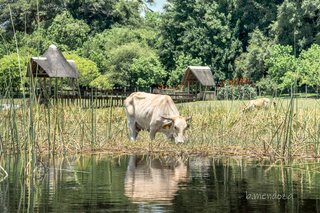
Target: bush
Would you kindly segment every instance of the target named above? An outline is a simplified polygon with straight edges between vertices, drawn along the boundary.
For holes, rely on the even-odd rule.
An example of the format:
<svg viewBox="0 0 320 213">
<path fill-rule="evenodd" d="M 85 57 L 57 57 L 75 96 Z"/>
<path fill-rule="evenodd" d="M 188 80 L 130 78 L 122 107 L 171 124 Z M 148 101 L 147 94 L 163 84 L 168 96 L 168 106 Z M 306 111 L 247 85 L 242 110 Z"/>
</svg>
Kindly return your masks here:
<svg viewBox="0 0 320 213">
<path fill-rule="evenodd" d="M 28 57 L 21 55 L 19 58 L 16 53 L 12 53 L 14 54 L 6 55 L 0 59 L 0 88 L 7 90 L 7 89 L 11 88 L 15 90 L 19 90 L 25 79 L 26 70 L 27 70 Z"/>
<path fill-rule="evenodd" d="M 151 86 L 155 84 L 162 84 L 166 74 L 161 64 L 159 59 L 154 50 L 149 47 L 144 47 L 137 43 L 133 42 L 133 43 L 123 45 L 113 49 L 109 53 L 109 58 L 107 62 L 107 66 L 109 70 L 105 73 L 111 75 L 111 83 L 117 86 L 126 87 L 147 87 Z"/>
<path fill-rule="evenodd" d="M 269 77 L 263 77 L 265 78 L 261 78 L 259 82 L 256 83 L 257 87 L 259 87 L 260 91 L 261 94 L 264 95 L 273 95 L 274 92 L 278 89 L 278 85 Z"/>
<path fill-rule="evenodd" d="M 86 87 L 94 80 L 100 76 L 100 74 L 97 65 L 92 61 L 86 58 L 81 57 L 75 54 L 64 53 L 65 58 L 69 60 L 74 60 L 76 67 L 80 74 L 79 80 L 79 84 L 82 86 Z"/>
<path fill-rule="evenodd" d="M 243 100 L 248 99 L 252 99 L 256 97 L 257 95 L 256 89 L 253 87 L 249 85 L 233 86 L 228 85 L 221 88 L 220 89 L 218 93 L 218 99 L 221 100 L 226 99 L 230 99 L 234 100 L 239 99 Z"/>
<path fill-rule="evenodd" d="M 94 88 L 105 89 L 112 89 L 113 85 L 111 84 L 108 76 L 106 75 L 101 75 L 97 77 L 97 78 L 90 82 L 89 86 Z"/>
</svg>

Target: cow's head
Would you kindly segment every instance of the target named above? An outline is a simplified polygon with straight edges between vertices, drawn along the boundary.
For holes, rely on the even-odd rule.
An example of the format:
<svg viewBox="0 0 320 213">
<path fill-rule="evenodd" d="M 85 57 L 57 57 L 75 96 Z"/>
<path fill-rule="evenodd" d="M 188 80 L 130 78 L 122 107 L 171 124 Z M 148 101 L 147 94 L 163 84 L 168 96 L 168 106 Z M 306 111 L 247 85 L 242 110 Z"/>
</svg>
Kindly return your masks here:
<svg viewBox="0 0 320 213">
<path fill-rule="evenodd" d="M 188 122 L 191 118 L 192 117 L 188 117 L 176 116 L 168 117 L 160 116 L 164 119 L 170 121 L 166 123 L 164 123 L 163 128 L 167 128 L 170 129 L 170 137 L 173 137 L 176 143 L 183 143 L 185 138 L 185 132 L 189 126 L 188 123 Z"/>
</svg>

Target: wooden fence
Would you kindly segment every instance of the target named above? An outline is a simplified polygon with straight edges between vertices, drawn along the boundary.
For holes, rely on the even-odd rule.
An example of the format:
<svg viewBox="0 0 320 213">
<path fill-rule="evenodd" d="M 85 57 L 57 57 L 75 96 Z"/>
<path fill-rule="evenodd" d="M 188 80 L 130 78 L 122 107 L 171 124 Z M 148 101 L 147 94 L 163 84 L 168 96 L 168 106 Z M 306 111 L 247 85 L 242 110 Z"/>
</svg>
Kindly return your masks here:
<svg viewBox="0 0 320 213">
<path fill-rule="evenodd" d="M 82 89 L 77 91 L 73 90 L 64 90 L 56 92 L 56 95 L 52 91 L 50 95 L 40 95 L 40 103 L 46 103 L 49 98 L 63 105 L 75 105 L 80 106 L 83 108 L 92 108 L 90 107 L 99 108 L 112 107 L 114 106 L 119 107 L 123 106 L 125 98 L 129 96 L 133 91 L 116 91 L 93 89 Z M 170 94 L 170 98 L 171 97 L 175 103 L 191 102 L 196 100 L 196 96 L 190 94 L 180 93 L 175 94 Z M 50 97 L 48 98 L 42 98 L 44 97 Z"/>
<path fill-rule="evenodd" d="M 39 89 L 35 91 L 37 99 L 40 104 L 47 104 L 50 100 L 54 103 L 58 103 L 66 106 L 71 105 L 75 105 L 80 106 L 84 108 L 90 108 L 92 107 L 97 108 L 112 107 L 114 106 L 119 107 L 123 106 L 123 103 L 126 97 L 127 97 L 133 92 L 119 89 L 110 91 L 111 90 L 106 90 L 86 88 L 80 88 L 82 89 L 70 90 L 65 89 L 56 91 L 53 90 L 49 91 L 44 91 Z M 197 100 L 195 95 L 180 92 L 176 92 L 173 94 L 167 94 L 172 98 L 175 103 L 190 102 Z M 27 91 L 24 95 L 19 91 L 14 91 L 8 92 L 2 91 L 0 94 L 0 99 L 10 99 L 12 98 L 17 99 L 28 98 L 31 96 Z M 156 91 L 153 93 L 158 94 Z"/>
</svg>

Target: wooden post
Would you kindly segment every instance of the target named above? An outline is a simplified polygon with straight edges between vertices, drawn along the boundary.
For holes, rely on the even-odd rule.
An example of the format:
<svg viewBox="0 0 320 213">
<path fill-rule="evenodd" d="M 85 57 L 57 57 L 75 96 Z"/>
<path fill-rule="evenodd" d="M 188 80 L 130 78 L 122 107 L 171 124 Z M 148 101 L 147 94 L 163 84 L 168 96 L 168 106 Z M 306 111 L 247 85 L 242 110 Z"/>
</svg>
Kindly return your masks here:
<svg viewBox="0 0 320 213">
<path fill-rule="evenodd" d="M 203 93 L 203 100 L 206 100 L 206 95 L 207 87 L 206 85 Z"/>
</svg>

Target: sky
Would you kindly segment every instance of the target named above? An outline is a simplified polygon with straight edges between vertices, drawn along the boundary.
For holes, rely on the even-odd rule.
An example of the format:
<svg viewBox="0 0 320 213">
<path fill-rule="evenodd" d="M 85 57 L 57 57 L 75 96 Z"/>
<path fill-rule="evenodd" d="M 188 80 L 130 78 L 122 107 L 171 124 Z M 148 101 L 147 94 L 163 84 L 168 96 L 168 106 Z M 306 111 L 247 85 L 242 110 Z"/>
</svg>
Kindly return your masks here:
<svg viewBox="0 0 320 213">
<path fill-rule="evenodd" d="M 154 3 L 148 7 L 154 11 L 160 12 L 163 11 L 163 6 L 165 5 L 166 1 L 167 0 L 155 0 L 155 3 Z"/>
</svg>

